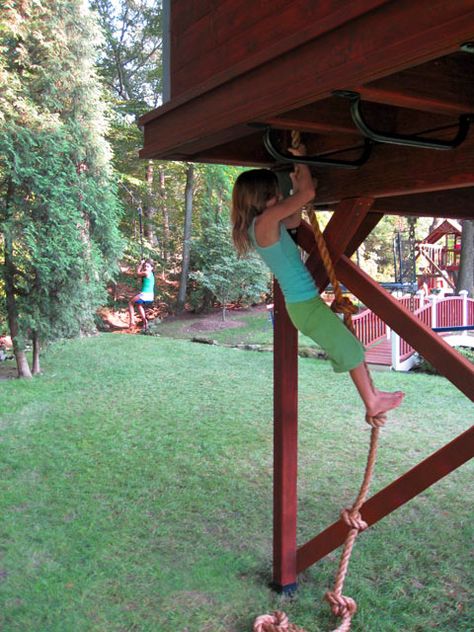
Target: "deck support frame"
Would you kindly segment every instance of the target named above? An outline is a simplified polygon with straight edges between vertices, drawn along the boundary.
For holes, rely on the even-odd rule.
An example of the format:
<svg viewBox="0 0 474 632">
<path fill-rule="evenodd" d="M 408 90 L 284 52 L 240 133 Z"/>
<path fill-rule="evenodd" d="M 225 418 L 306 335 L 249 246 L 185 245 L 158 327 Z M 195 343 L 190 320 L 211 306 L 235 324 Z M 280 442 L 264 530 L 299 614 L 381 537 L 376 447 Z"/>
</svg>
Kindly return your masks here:
<svg viewBox="0 0 474 632">
<path fill-rule="evenodd" d="M 297 366 L 297 333 L 288 316 L 281 291 L 276 283 L 275 290 L 274 370 L 274 515 L 273 585 L 281 591 L 293 590 L 297 583 L 298 574 L 342 544 L 347 533 L 347 526 L 341 521 L 336 522 L 307 543 L 297 548 L 296 538 L 297 516 L 297 471 L 298 451 L 297 447 L 298 427 L 297 402 L 298 383 Z M 474 402 L 474 370 L 471 364 L 416 318 L 353 263 L 349 258 L 381 218 L 383 214 L 369 213 L 373 201 L 369 198 L 344 199 L 339 203 L 324 233 L 339 279 L 359 298 L 439 369 L 441 373 Z M 361 509 L 362 517 L 371 525 L 401 506 L 474 456 L 474 429 L 471 428 L 372 497 L 368 499 Z M 321 291 L 327 286 L 328 280 L 315 246 L 312 230 L 308 224 L 303 223 L 298 232 L 298 240 L 301 247 L 309 253 L 307 264 Z"/>
</svg>

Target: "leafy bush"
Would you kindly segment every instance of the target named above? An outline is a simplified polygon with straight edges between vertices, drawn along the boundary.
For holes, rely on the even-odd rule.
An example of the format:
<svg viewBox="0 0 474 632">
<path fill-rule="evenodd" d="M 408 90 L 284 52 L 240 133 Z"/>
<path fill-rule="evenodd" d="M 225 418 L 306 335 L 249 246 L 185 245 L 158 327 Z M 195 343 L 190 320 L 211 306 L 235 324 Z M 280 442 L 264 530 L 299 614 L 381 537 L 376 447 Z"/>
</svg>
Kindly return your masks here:
<svg viewBox="0 0 474 632">
<path fill-rule="evenodd" d="M 435 367 L 420 355 L 420 361 L 418 365 L 415 370 L 421 372 L 434 375 L 439 375 L 439 373 Z M 467 347 L 454 347 L 460 354 L 466 358 L 474 365 L 474 349 Z"/>
<path fill-rule="evenodd" d="M 223 318 L 225 318 L 225 309 L 231 302 L 246 305 L 260 302 L 269 289 L 270 276 L 264 264 L 257 255 L 251 254 L 244 258 L 239 258 L 232 245 L 229 226 L 222 220 L 215 224 L 207 227 L 200 239 L 193 243 L 193 270 L 190 274 L 191 285 L 190 298 L 191 304 L 196 311 L 202 311 L 207 296 L 211 295 L 223 308 Z"/>
</svg>

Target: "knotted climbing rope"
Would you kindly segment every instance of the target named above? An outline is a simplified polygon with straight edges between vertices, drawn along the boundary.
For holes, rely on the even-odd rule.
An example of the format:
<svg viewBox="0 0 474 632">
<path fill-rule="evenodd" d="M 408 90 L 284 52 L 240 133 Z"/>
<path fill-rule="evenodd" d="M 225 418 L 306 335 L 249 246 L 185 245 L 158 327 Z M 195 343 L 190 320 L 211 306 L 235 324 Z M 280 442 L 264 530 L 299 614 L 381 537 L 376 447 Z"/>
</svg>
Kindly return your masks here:
<svg viewBox="0 0 474 632">
<path fill-rule="evenodd" d="M 253 627 L 253 632 L 305 632 L 304 629 L 290 623 L 286 614 L 280 611 L 276 611 L 271 614 L 265 614 L 258 617 L 255 621 Z"/>
<path fill-rule="evenodd" d="M 350 528 L 344 544 L 336 575 L 334 590 L 326 592 L 325 599 L 329 604 L 334 615 L 342 619 L 341 624 L 332 632 L 349 632 L 351 627 L 351 620 L 357 609 L 357 604 L 353 598 L 343 595 L 343 588 L 349 565 L 350 558 L 357 536 L 368 527 L 367 523 L 363 520 L 360 511 L 367 497 L 375 465 L 378 445 L 379 433 L 386 420 L 386 414 L 381 414 L 373 416 L 366 414 L 366 421 L 371 427 L 370 446 L 362 484 L 352 507 L 344 509 L 341 513 L 341 518 Z M 344 296 L 339 282 L 336 276 L 332 260 L 322 233 L 313 207 L 307 209 L 308 216 L 314 232 L 315 239 L 321 258 L 334 292 L 335 298 L 330 308 L 337 313 L 342 313 L 347 327 L 355 336 L 355 331 L 352 321 L 352 315 L 357 311 L 349 299 Z M 257 618 L 254 624 L 253 632 L 306 632 L 302 629 L 288 623 L 288 619 L 285 613 L 276 612 L 271 615 L 263 615 Z M 291 135 L 293 148 L 299 147 L 301 142 L 299 132 L 293 131 Z M 367 364 L 363 363 L 368 375 L 371 387 L 374 391 L 374 387 Z"/>
<path fill-rule="evenodd" d="M 362 518 L 360 510 L 366 499 L 369 489 L 376 461 L 379 433 L 386 420 L 386 414 L 372 416 L 366 414 L 366 421 L 372 427 L 368 458 L 362 483 L 357 497 L 352 507 L 344 509 L 341 513 L 341 519 L 348 525 L 350 529 L 346 538 L 337 571 L 334 590 L 326 593 L 325 598 L 330 605 L 334 615 L 343 619 L 335 632 L 346 632 L 350 630 L 352 618 L 357 609 L 356 603 L 352 598 L 342 595 L 343 588 L 353 547 L 358 534 L 369 526 Z M 336 276 L 329 252 L 319 226 L 315 212 L 311 209 L 309 216 L 321 257 L 334 291 L 335 299 L 331 307 L 335 312 L 344 314 L 344 321 L 352 333 L 355 333 L 351 315 L 356 311 L 349 299 L 343 296 L 342 290 Z M 374 388 L 368 367 L 364 362 L 369 378 L 372 389 Z"/>
</svg>

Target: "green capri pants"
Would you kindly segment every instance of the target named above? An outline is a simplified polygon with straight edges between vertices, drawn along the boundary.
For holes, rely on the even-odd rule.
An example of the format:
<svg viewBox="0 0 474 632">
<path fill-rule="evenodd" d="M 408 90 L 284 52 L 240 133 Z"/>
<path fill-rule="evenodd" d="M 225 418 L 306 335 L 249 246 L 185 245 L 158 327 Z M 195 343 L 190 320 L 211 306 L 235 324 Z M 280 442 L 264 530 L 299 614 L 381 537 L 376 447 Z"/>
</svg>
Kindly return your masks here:
<svg viewBox="0 0 474 632">
<path fill-rule="evenodd" d="M 326 304 L 319 295 L 318 296 L 310 300 L 294 303 L 286 303 L 286 307 L 291 320 L 297 329 L 318 344 L 327 353 L 335 372 L 343 372 L 352 370 L 364 361 L 364 348 L 358 339 L 350 332 L 342 321 Z"/>
</svg>

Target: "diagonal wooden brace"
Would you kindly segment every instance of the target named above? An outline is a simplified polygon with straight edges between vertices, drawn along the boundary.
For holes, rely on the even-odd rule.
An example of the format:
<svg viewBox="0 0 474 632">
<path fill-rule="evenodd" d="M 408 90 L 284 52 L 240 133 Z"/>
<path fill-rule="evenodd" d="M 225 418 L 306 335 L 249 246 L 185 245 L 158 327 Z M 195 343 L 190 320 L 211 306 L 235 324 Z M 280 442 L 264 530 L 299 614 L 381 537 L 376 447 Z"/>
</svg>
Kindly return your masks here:
<svg viewBox="0 0 474 632">
<path fill-rule="evenodd" d="M 334 261 L 346 252 L 347 248 L 361 228 L 367 224 L 366 220 L 371 207 L 374 202 L 373 198 L 354 198 L 341 201 L 337 206 L 324 232 L 324 237 L 329 251 Z M 315 244 L 313 235 L 309 240 L 306 230 L 306 249 L 310 253 L 306 265 L 313 275 L 319 287 L 326 286 L 328 282 L 327 275 L 324 269 L 319 251 Z M 364 228 L 361 237 L 361 243 L 367 234 Z M 312 236 L 312 229 L 307 225 L 309 229 Z M 302 233 L 304 234 L 304 224 Z"/>
<path fill-rule="evenodd" d="M 356 198 L 342 201 L 337 207 L 323 234 L 333 262 L 337 261 L 341 255 L 345 254 L 350 257 L 371 232 L 383 217 L 383 213 L 369 212 L 373 201 L 369 198 Z M 306 264 L 315 279 L 321 293 L 329 282 L 327 274 L 316 246 L 312 227 L 307 223 L 303 221 L 298 230 L 298 243 L 309 255 Z M 351 209 L 355 209 L 356 221 L 352 218 L 350 213 Z"/>
<path fill-rule="evenodd" d="M 343 255 L 335 265 L 337 276 L 359 299 L 402 337 L 427 360 L 443 375 L 468 397 L 474 402 L 474 369 L 473 365 L 414 315 L 410 312 L 349 259 Z"/>
<path fill-rule="evenodd" d="M 365 502 L 361 509 L 362 518 L 370 526 L 389 514 L 462 465 L 474 456 L 474 426 L 465 432 L 413 468 Z M 349 527 L 340 519 L 297 550 L 297 573 L 301 572 L 341 545 L 345 541 Z"/>
</svg>

